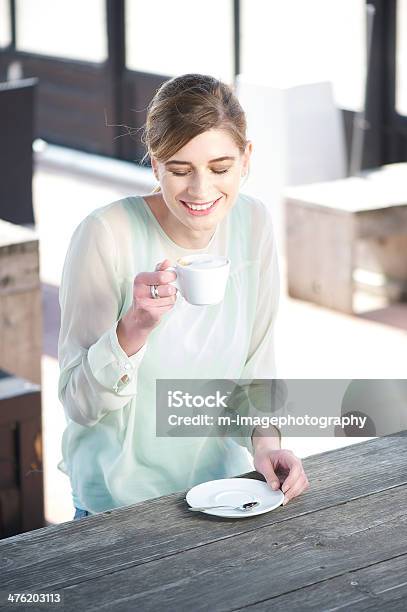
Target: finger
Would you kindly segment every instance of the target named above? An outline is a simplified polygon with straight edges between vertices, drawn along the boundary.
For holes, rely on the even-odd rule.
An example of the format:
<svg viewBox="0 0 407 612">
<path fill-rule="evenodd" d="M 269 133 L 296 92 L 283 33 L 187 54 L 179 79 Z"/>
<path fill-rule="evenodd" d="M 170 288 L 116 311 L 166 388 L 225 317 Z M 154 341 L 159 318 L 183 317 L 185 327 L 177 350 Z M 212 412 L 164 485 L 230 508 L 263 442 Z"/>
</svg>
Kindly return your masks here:
<svg viewBox="0 0 407 612">
<path fill-rule="evenodd" d="M 147 310 L 169 306 L 173 306 L 176 300 L 176 296 L 172 294 L 172 296 L 154 299 L 152 298 L 137 298 L 137 306 Z"/>
<path fill-rule="evenodd" d="M 309 482 L 307 478 L 304 473 L 304 477 L 299 480 L 284 496 L 283 505 L 285 505 L 291 500 L 302 493 L 309 488 Z"/>
<path fill-rule="evenodd" d="M 298 458 L 294 457 L 295 461 L 290 468 L 290 471 L 282 486 L 282 490 L 284 493 L 291 489 L 304 474 L 301 462 Z"/>
<path fill-rule="evenodd" d="M 169 259 L 166 259 L 161 262 L 158 263 L 155 268 L 156 271 L 161 270 L 165 270 L 170 264 L 171 263 Z"/>
<path fill-rule="evenodd" d="M 174 305 L 175 304 L 172 304 L 164 306 L 159 306 L 155 308 L 147 309 L 145 309 L 145 313 L 147 314 L 153 319 L 158 321 L 164 313 L 173 309 Z"/>
<path fill-rule="evenodd" d="M 162 285 L 170 283 L 176 279 L 176 273 L 171 271 L 164 271 L 160 271 L 150 272 L 141 272 L 135 277 L 134 284 L 155 285 Z"/>
<path fill-rule="evenodd" d="M 159 299 L 157 298 L 152 298 L 151 290 L 150 286 L 145 285 L 136 283 L 134 287 L 134 296 L 137 298 L 146 298 Z M 157 290 L 159 298 L 163 298 L 171 296 L 176 295 L 177 291 L 175 287 L 171 283 L 166 285 L 161 285 L 157 286 Z"/>
<path fill-rule="evenodd" d="M 266 479 L 267 484 L 269 484 L 273 490 L 279 489 L 280 483 L 279 479 L 275 473 L 269 456 L 267 456 L 261 460 L 256 468 L 261 472 Z"/>
<path fill-rule="evenodd" d="M 169 304 L 171 305 L 164 306 L 160 306 L 154 309 L 152 309 L 148 312 L 153 313 L 157 313 L 160 315 L 166 312 L 171 310 L 174 306 L 174 304 Z"/>
</svg>

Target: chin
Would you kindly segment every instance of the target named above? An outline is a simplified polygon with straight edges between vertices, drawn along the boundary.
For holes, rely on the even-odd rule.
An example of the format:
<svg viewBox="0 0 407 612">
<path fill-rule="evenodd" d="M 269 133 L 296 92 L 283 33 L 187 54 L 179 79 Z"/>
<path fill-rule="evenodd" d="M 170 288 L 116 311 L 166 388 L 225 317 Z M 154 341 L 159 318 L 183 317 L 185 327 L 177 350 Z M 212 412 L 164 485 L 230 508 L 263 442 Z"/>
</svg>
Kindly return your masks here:
<svg viewBox="0 0 407 612">
<path fill-rule="evenodd" d="M 199 218 L 197 219 L 188 220 L 188 225 L 191 229 L 198 230 L 203 230 L 207 231 L 211 230 L 215 230 L 216 227 L 219 221 L 219 220 L 214 218 L 210 220 L 201 218 L 200 220 Z"/>
</svg>

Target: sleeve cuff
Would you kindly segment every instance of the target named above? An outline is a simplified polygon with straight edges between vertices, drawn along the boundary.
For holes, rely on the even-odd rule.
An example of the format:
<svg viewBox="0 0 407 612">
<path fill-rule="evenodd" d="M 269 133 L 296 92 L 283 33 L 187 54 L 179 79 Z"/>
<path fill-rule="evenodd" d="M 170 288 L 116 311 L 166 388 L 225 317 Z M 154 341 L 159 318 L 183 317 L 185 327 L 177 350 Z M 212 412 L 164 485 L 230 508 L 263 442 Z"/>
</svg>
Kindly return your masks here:
<svg viewBox="0 0 407 612">
<path fill-rule="evenodd" d="M 116 322 L 113 327 L 106 331 L 88 350 L 88 360 L 92 373 L 98 382 L 103 386 L 121 395 L 135 395 L 137 390 L 137 370 L 140 365 L 146 350 L 146 344 L 135 354 L 129 357 L 122 348 L 119 343 L 116 330 L 118 322 Z"/>
</svg>

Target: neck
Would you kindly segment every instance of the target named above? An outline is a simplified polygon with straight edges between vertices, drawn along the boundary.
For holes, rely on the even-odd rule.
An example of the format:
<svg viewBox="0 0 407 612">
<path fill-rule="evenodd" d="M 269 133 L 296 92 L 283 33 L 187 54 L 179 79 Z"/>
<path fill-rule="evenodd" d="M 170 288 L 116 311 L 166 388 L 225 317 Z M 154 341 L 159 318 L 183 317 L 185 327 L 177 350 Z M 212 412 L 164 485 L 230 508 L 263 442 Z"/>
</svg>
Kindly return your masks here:
<svg viewBox="0 0 407 612">
<path fill-rule="evenodd" d="M 182 247 L 186 249 L 201 249 L 206 247 L 214 234 L 214 229 L 206 231 L 200 231 L 188 230 L 188 228 L 184 228 L 186 229 L 180 234 L 166 230 L 171 239 L 177 244 Z"/>
</svg>

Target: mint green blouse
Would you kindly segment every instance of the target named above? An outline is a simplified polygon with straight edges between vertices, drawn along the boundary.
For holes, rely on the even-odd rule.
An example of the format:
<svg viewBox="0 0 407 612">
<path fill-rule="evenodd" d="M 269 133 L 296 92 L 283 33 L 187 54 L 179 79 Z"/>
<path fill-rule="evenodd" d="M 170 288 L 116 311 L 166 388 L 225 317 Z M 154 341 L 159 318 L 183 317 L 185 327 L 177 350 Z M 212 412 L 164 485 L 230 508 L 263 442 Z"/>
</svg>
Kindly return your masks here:
<svg viewBox="0 0 407 612">
<path fill-rule="evenodd" d="M 58 395 L 63 406 L 67 422 L 62 441 L 62 458 L 57 467 L 70 477 L 74 505 L 93 513 L 131 504 L 191 487 L 207 480 L 234 476 L 253 469 L 250 432 L 241 437 L 155 437 L 155 385 L 157 379 L 251 379 L 276 377 L 273 342 L 279 292 L 279 277 L 275 242 L 270 215 L 263 202 L 240 193 L 236 203 L 218 226 L 208 245 L 202 249 L 183 249 L 169 238 L 142 196 L 127 197 L 95 210 L 82 221 L 72 236 L 64 264 L 60 289 L 61 323 L 58 347 L 60 371 Z M 205 252 L 228 256 L 232 263 L 223 303 L 217 305 L 193 306 L 178 294 L 176 304 L 149 336 L 146 344 L 135 355 L 128 357 L 119 344 L 116 332 L 117 323 L 131 306 L 134 276 L 143 271 L 153 271 L 157 263 L 168 257 L 173 264 L 182 255 Z"/>
</svg>

